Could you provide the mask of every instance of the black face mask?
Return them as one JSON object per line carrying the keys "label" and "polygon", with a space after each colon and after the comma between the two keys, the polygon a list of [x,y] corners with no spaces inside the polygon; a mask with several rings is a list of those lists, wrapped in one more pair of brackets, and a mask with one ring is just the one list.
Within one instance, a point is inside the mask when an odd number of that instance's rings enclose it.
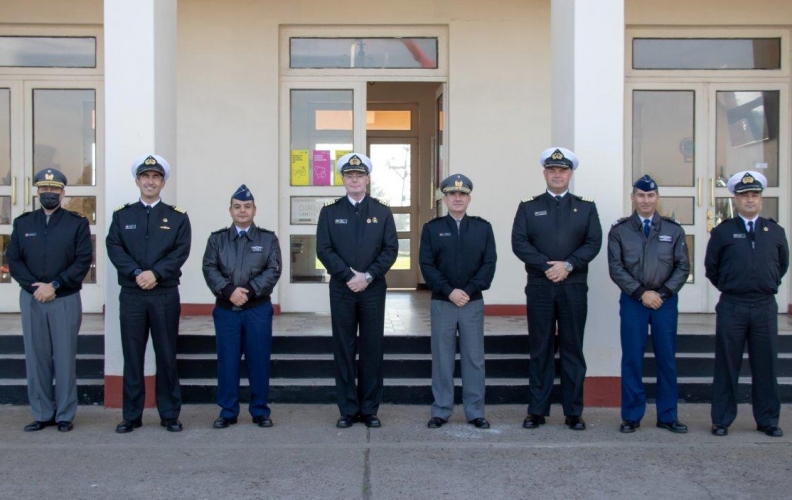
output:
{"label": "black face mask", "polygon": [[51,192],[44,192],[39,195],[39,199],[42,206],[43,207],[48,210],[53,210],[60,205],[60,194]]}

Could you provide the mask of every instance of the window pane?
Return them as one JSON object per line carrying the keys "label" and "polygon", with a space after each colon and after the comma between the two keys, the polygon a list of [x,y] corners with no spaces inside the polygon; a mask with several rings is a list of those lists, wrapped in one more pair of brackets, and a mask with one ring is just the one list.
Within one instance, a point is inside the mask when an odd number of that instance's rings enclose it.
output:
{"label": "window pane", "polygon": [[5,36],[0,38],[0,66],[7,67],[51,67],[74,68],[96,68],[96,39],[92,37],[21,37]]}
{"label": "window pane", "polygon": [[[725,220],[738,216],[732,197],[721,197],[716,199],[715,209],[716,225]],[[779,220],[779,199],[772,197],[762,197],[762,209],[760,215],[766,218],[771,218],[777,221]]]}
{"label": "window pane", "polygon": [[367,111],[367,115],[366,126],[367,130],[383,130],[408,131],[412,129],[412,114],[410,110],[377,110],[373,111]]}
{"label": "window pane", "polygon": [[411,269],[411,239],[399,239],[398,242],[399,247],[397,257],[395,264],[390,268],[393,270],[407,270]]}
{"label": "window pane", "polygon": [[[89,224],[94,225],[96,224],[96,197],[90,196],[74,197],[64,196],[61,206],[65,209],[80,213],[88,219]],[[38,196],[34,196],[33,201],[33,210],[40,208]]]}
{"label": "window pane", "polygon": [[342,185],[341,177],[335,170],[336,160],[353,149],[353,90],[291,90],[291,129],[290,182],[292,186]]}
{"label": "window pane", "polygon": [[11,184],[11,162],[10,115],[10,89],[4,88],[0,88],[0,185],[7,186]]}
{"label": "window pane", "polygon": [[0,224],[11,224],[12,220],[11,201],[11,196],[2,196],[0,199]]}
{"label": "window pane", "polygon": [[92,253],[91,265],[87,274],[82,283],[96,283],[96,235],[91,235]]}
{"label": "window pane", "polygon": [[92,186],[96,185],[95,155],[96,142],[95,119],[95,90],[35,89],[33,93],[33,139],[34,143],[33,162],[34,173],[46,168],[56,168],[65,174],[69,185]]}
{"label": "window pane", "polygon": [[635,38],[633,42],[633,68],[647,70],[728,70],[781,69],[781,38],[736,39],[694,38],[667,39],[649,38]]}
{"label": "window pane", "polygon": [[399,232],[409,232],[411,228],[410,224],[411,220],[410,214],[393,214],[395,223],[396,231]]}
{"label": "window pane", "polygon": [[696,267],[694,258],[695,252],[695,235],[686,235],[685,237],[686,245],[688,249],[688,255],[690,264],[690,272],[688,277],[685,283],[695,283],[695,271]]}
{"label": "window pane", "polygon": [[778,138],[779,122],[779,91],[719,91],[716,95],[716,152],[717,180],[718,186],[726,186],[730,176],[744,170],[756,170],[767,176],[768,187],[777,187],[779,183],[779,142]]}
{"label": "window pane", "polygon": [[316,255],[316,235],[292,235],[290,237],[291,271],[290,282],[295,283],[325,283],[330,281],[330,277]]}
{"label": "window pane", "polygon": [[371,144],[370,149],[370,155],[373,166],[371,177],[371,195],[383,201],[393,207],[405,207],[411,205],[411,143],[403,144]]}
{"label": "window pane", "polygon": [[0,244],[2,247],[2,260],[0,264],[0,283],[11,283],[11,278],[9,270],[9,266],[6,254],[8,247],[10,243],[10,235],[0,235]]}
{"label": "window pane", "polygon": [[378,69],[391,68],[437,69],[438,47],[437,38],[290,38],[290,68],[373,68]]}
{"label": "window pane", "polygon": [[633,91],[632,169],[634,180],[648,174],[661,186],[694,186],[694,106],[695,100],[693,91],[641,91]]}
{"label": "window pane", "polygon": [[658,207],[658,211],[662,216],[669,217],[678,221],[684,225],[694,225],[694,197],[667,197],[661,196]]}

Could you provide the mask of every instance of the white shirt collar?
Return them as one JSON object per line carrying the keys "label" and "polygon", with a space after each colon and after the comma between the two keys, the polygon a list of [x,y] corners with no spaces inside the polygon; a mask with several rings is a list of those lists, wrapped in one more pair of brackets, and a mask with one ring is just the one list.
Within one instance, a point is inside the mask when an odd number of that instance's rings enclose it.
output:
{"label": "white shirt collar", "polygon": [[351,196],[347,195],[347,197],[349,201],[353,206],[357,204],[358,203],[362,203],[365,199],[365,195],[358,201],[354,200]]}
{"label": "white shirt collar", "polygon": [[245,229],[241,228],[240,227],[235,225],[235,227],[237,234],[244,230],[244,231],[249,232],[253,226],[252,225]]}
{"label": "white shirt collar", "polygon": [[749,219],[745,217],[740,214],[738,214],[741,219],[743,219],[744,222],[746,227],[748,222],[754,222],[754,226],[756,226],[756,221],[758,220],[759,216],[760,215],[758,215],[751,219]]}
{"label": "white shirt collar", "polygon": [[145,206],[149,206],[153,208],[161,202],[161,198],[156,201],[156,202],[149,204],[148,204],[141,199],[138,200]]}
{"label": "white shirt collar", "polygon": [[554,197],[559,196],[563,198],[569,191],[567,190],[560,194],[556,194],[552,192],[548,189],[547,192],[550,196]]}

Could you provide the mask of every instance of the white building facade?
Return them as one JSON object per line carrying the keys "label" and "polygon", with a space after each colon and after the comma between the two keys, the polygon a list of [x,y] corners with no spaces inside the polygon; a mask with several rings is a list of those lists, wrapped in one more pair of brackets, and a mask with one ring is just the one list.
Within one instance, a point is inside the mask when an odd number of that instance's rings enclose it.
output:
{"label": "white building facade", "polygon": [[[104,237],[113,210],[138,196],[128,168],[133,158],[152,151],[167,158],[175,169],[162,198],[187,209],[193,225],[193,250],[183,272],[181,295],[185,313],[208,314],[214,301],[201,276],[201,258],[208,233],[229,223],[226,207],[235,188],[245,182],[257,198],[259,225],[277,231],[285,267],[272,301],[284,312],[328,312],[327,278],[316,259],[313,238],[318,206],[344,193],[332,172],[335,159],[348,150],[365,151],[373,158],[372,195],[388,200],[397,216],[401,254],[388,280],[392,287],[413,289],[422,282],[417,263],[419,228],[439,211],[438,181],[450,173],[465,173],[475,184],[471,212],[493,223],[499,255],[496,277],[486,296],[488,314],[523,314],[525,271],[510,249],[511,225],[519,200],[545,190],[537,155],[552,144],[573,149],[582,161],[573,178],[572,192],[596,200],[605,235],[611,223],[630,212],[629,188],[633,180],[648,172],[660,183],[664,213],[680,220],[686,231],[694,265],[691,280],[683,290],[679,307],[685,312],[712,312],[718,295],[704,277],[703,260],[709,229],[733,213],[723,179],[742,169],[761,169],[769,179],[764,212],[789,228],[792,3],[782,0],[724,4],[715,0],[599,0],[499,0],[484,3],[443,0],[368,1],[182,0],[9,0],[0,5],[0,234],[5,252],[13,218],[36,207],[32,173],[48,166],[62,169],[69,179],[69,206],[88,215],[96,241],[95,264],[83,290],[85,311],[106,313],[105,354],[106,404],[120,396],[121,355],[116,276],[104,252]],[[589,365],[587,399],[595,404],[619,393],[618,290],[609,279],[604,245],[589,272],[589,314],[585,345]],[[0,306],[5,313],[16,311],[18,288],[4,271],[0,277]],[[790,301],[787,281],[778,297],[783,310]]]}

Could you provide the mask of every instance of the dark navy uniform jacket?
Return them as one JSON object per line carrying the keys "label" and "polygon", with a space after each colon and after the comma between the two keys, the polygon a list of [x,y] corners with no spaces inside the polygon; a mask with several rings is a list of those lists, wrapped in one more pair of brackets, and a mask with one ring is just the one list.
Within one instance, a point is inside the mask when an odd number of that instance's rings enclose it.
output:
{"label": "dark navy uniform jacket", "polygon": [[61,285],[56,291],[56,295],[62,297],[77,293],[82,287],[83,280],[90,269],[92,258],[92,247],[88,222],[83,215],[59,207],[50,217],[49,224],[46,223],[46,215],[42,209],[22,214],[14,220],[11,241],[7,250],[7,254],[11,276],[17,281],[24,290],[34,294],[36,287],[31,286],[35,282],[49,283],[56,279]]}
{"label": "dark navy uniform jacket", "polygon": [[398,251],[398,240],[393,216],[389,207],[367,195],[361,202],[357,210],[345,196],[322,208],[320,212],[317,229],[317,256],[325,267],[333,280],[346,283],[354,276],[350,268],[354,268],[358,272],[369,272],[374,280],[382,279],[396,260]]}
{"label": "dark navy uniform jacket", "polygon": [[432,291],[432,299],[449,301],[449,295],[456,289],[461,289],[470,297],[470,301],[482,299],[482,291],[489,288],[494,277],[497,259],[495,241],[491,224],[480,217],[464,215],[458,231],[456,219],[448,215],[428,221],[422,229],[420,252],[420,267],[427,285]]}
{"label": "dark navy uniform jacket", "polygon": [[[106,241],[108,256],[117,269],[119,285],[128,289],[133,289],[142,293],[157,293],[160,289],[178,286],[182,267],[189,255],[191,242],[191,226],[188,216],[183,210],[160,201],[148,215],[143,204],[139,202],[128,204],[118,209],[114,213]],[[146,291],[139,288],[136,283],[135,272],[138,268],[143,271],[152,270],[157,279],[157,285],[154,289]]]}
{"label": "dark navy uniform jacket", "polygon": [[757,218],[753,245],[743,220],[738,216],[723,222],[712,230],[707,247],[705,262],[706,276],[719,291],[725,294],[747,297],[776,294],[782,278],[786,274],[789,263],[789,248],[784,229],[771,219]]}
{"label": "dark navy uniform jacket", "polygon": [[610,276],[623,292],[638,300],[646,290],[657,291],[664,300],[678,293],[686,281],[690,271],[690,265],[684,230],[675,220],[663,217],[655,213],[652,219],[652,227],[648,238],[644,235],[642,219],[634,212],[631,216],[621,219],[614,224],[609,233],[608,242],[608,259]]}
{"label": "dark navy uniform jacket", "polygon": [[561,284],[586,283],[589,262],[593,260],[600,250],[602,242],[602,231],[595,203],[569,193],[564,196],[560,202],[546,192],[520,203],[514,220],[512,234],[512,249],[516,256],[525,263],[529,285],[550,285],[554,284],[544,274],[549,267],[547,261],[569,261],[575,268]]}
{"label": "dark navy uniform jacket", "polygon": [[[213,232],[209,237],[203,259],[202,270],[207,284],[217,299],[216,305],[225,309],[247,309],[255,307],[270,300],[270,296],[281,274],[281,253],[278,239],[274,232],[251,225],[244,236],[239,236],[236,227],[232,226]],[[236,307],[229,299],[238,286],[248,289],[248,302],[240,308]]]}

